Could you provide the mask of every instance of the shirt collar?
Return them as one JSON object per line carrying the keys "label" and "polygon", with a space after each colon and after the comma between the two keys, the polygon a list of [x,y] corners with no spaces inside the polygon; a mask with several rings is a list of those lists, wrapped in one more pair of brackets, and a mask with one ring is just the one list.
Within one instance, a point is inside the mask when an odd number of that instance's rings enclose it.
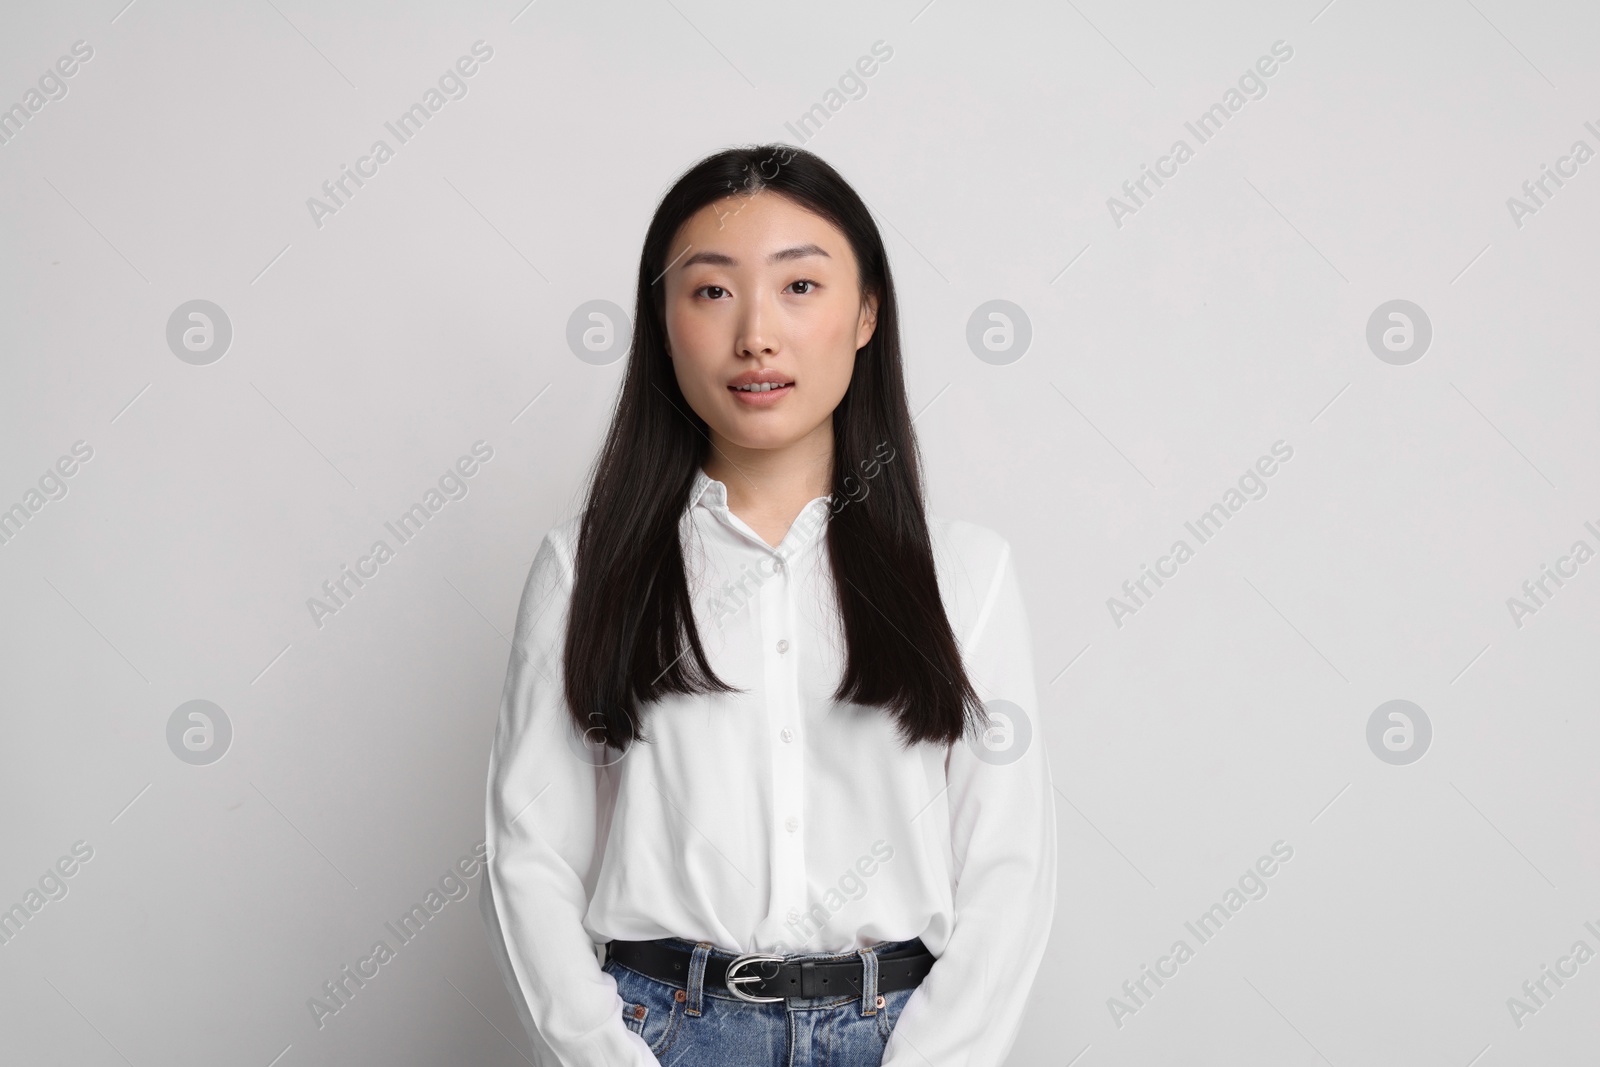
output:
{"label": "shirt collar", "polygon": [[818,497],[809,502],[796,518],[779,546],[770,546],[753,534],[745,523],[732,513],[727,502],[727,492],[725,483],[708,475],[698,465],[685,514],[691,514],[695,506],[705,507],[725,523],[747,537],[752,537],[770,552],[782,555],[791,554],[818,539],[826,528],[829,497]]}
{"label": "shirt collar", "polygon": [[697,466],[695,478],[689,497],[689,509],[701,504],[713,510],[727,509],[726,485],[719,480],[712,478]]}

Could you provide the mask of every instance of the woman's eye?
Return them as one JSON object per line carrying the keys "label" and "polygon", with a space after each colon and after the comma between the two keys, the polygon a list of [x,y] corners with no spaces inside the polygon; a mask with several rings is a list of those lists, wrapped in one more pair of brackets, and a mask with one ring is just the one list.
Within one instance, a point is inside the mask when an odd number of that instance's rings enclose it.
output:
{"label": "woman's eye", "polygon": [[810,287],[800,294],[798,295],[804,295],[816,287],[817,283],[814,282],[808,279],[802,279],[790,284],[795,285],[804,285]]}
{"label": "woman's eye", "polygon": [[726,292],[726,290],[719,286],[711,285],[703,286],[696,290],[697,294],[706,292],[709,290],[716,290],[719,292]]}

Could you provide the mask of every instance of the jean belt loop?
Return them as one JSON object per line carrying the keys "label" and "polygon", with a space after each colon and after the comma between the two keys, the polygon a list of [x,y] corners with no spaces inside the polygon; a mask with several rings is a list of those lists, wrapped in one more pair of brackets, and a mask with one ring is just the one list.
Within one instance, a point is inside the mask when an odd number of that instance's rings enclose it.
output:
{"label": "jean belt loop", "polygon": [[710,942],[700,941],[691,956],[687,990],[685,1015],[699,1017],[702,1012],[701,1007],[706,965],[712,946]]}
{"label": "jean belt loop", "polygon": [[877,1010],[879,961],[874,947],[868,946],[857,950],[862,962],[863,970],[863,977],[861,995],[861,1016],[875,1016]]}

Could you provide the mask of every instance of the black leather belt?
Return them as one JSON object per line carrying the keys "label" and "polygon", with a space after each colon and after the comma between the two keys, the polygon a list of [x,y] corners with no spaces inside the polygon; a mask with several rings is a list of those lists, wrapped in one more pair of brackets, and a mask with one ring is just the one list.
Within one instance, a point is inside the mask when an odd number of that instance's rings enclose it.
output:
{"label": "black leather belt", "polygon": [[[711,954],[706,958],[703,982],[707,988],[723,990],[746,1001],[769,1002],[791,998],[862,994],[864,964],[859,957],[830,961],[763,953],[749,953],[730,959]],[[613,940],[607,943],[607,957],[652,978],[682,986],[687,984],[693,950],[666,939],[640,941]],[[878,955],[878,991],[888,992],[917,986],[933,966],[935,958],[918,937],[909,945]]]}

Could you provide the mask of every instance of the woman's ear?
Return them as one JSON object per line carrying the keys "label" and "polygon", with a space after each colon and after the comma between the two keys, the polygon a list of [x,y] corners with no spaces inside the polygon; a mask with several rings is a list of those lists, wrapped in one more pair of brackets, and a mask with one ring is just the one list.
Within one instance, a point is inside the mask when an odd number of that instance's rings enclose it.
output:
{"label": "woman's ear", "polygon": [[878,301],[876,293],[869,293],[864,297],[858,328],[856,350],[860,351],[869,342],[875,331]]}

